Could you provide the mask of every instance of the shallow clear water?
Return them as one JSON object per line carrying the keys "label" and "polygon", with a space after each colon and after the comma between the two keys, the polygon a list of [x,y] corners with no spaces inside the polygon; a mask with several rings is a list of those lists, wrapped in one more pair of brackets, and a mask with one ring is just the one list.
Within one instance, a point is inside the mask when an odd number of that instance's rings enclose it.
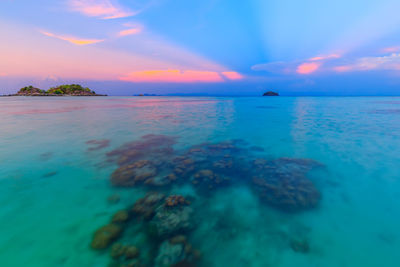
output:
{"label": "shallow clear water", "polygon": [[[116,211],[129,208],[149,191],[160,191],[167,195],[180,194],[191,201],[193,226],[185,232],[187,240],[201,255],[189,259],[198,266],[399,266],[400,258],[400,207],[398,203],[400,195],[400,98],[388,97],[289,97],[243,98],[175,97],[64,97],[60,98],[40,97],[5,97],[0,99],[0,266],[107,266],[111,262],[110,249],[93,250],[90,246],[94,232],[107,223]],[[113,150],[126,148],[128,143],[139,142],[148,134],[174,138],[173,151],[165,157],[154,156],[151,160],[167,160],[186,153],[191,147],[206,143],[216,144],[235,139],[241,149],[230,151],[230,156],[244,164],[244,170],[227,185],[200,189],[193,181],[194,174],[190,174],[186,179],[160,186],[137,185],[129,187],[119,187],[111,185],[110,176],[120,166],[106,154]],[[280,158],[316,160],[321,165],[304,174],[320,193],[321,197],[316,205],[304,209],[288,210],[270,200],[265,202],[250,176],[259,174],[251,163],[260,157],[281,166]],[[134,218],[124,225],[125,231],[118,242],[137,246],[140,251],[140,261],[147,266],[156,265],[155,260],[163,240],[151,237],[142,226],[147,223]],[[120,202],[110,204],[108,197],[119,194]],[[215,165],[211,161],[201,163],[210,165],[208,169]],[[160,170],[161,175],[170,170]]]}

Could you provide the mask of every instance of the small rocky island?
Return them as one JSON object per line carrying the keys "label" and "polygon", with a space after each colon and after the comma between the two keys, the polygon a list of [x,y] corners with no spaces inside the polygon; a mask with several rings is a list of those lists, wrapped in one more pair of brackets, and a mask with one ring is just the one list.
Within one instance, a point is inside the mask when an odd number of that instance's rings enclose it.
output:
{"label": "small rocky island", "polygon": [[86,87],[82,87],[81,85],[77,84],[72,84],[68,85],[62,85],[55,87],[53,87],[46,91],[32,86],[29,86],[22,88],[15,94],[12,96],[107,96],[105,95],[97,94],[93,91]]}
{"label": "small rocky island", "polygon": [[270,91],[268,91],[264,93],[263,96],[278,96],[280,95],[276,92]]}

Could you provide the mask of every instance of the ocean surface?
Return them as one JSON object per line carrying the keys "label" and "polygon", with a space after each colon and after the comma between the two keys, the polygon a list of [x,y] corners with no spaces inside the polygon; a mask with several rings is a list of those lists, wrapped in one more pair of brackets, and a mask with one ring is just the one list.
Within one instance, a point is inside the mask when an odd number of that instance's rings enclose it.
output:
{"label": "ocean surface", "polygon": [[123,97],[1,97],[0,105],[0,266],[240,266],[309,267],[400,266],[400,98],[390,97]]}

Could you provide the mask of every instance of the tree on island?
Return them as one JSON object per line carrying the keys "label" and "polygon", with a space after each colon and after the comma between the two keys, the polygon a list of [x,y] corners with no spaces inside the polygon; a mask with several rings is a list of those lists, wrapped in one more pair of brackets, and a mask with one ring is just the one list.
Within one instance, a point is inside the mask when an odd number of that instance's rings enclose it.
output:
{"label": "tree on island", "polygon": [[46,91],[32,86],[28,86],[20,89],[16,95],[29,96],[55,96],[59,95],[82,96],[98,96],[98,94],[94,93],[96,92],[91,90],[87,87],[82,87],[81,85],[77,84],[71,84],[67,85],[62,85],[55,87],[53,87]]}

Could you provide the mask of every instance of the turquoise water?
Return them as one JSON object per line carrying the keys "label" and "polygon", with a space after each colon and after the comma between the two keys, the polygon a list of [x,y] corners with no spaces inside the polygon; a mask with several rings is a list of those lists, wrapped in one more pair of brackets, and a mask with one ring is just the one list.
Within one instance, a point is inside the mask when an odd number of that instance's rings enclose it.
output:
{"label": "turquoise water", "polygon": [[[163,266],[180,262],[179,266],[400,266],[400,204],[400,98],[388,97],[272,97],[260,98],[164,97],[135,98],[131,97],[5,97],[0,99],[0,266],[105,266],[140,262],[144,266]],[[191,203],[170,209],[192,209],[189,218],[191,226],[163,236],[154,234],[155,217],[147,221],[134,214],[121,226],[125,232],[114,242],[137,247],[141,254],[134,260],[112,260],[110,256],[111,242],[106,249],[96,250],[90,246],[95,231],[108,223],[116,211],[128,209],[148,192],[159,192],[167,196],[180,194]],[[162,182],[122,186],[110,180],[115,170],[126,166],[120,161],[134,149],[139,150],[139,155],[127,157],[131,163],[146,159],[153,163],[153,177]],[[296,192],[299,179],[318,192],[305,200],[302,206],[288,204],[255,182],[255,176],[264,181],[285,181],[284,190],[290,187]],[[160,261],[161,250],[170,244],[168,240],[178,234],[183,234],[191,248],[172,259],[180,247],[169,245],[170,261]],[[194,163],[182,167],[186,173],[165,183],[165,176],[175,171],[180,157],[190,158]],[[234,162],[220,173],[215,162]],[[208,180],[198,173],[202,170],[210,170],[216,174]],[[217,177],[226,179],[227,183],[213,184]],[[263,168],[253,162],[263,160]],[[166,208],[161,203],[156,213]],[[197,149],[205,153],[196,157]],[[110,201],[110,196],[120,200]]]}

